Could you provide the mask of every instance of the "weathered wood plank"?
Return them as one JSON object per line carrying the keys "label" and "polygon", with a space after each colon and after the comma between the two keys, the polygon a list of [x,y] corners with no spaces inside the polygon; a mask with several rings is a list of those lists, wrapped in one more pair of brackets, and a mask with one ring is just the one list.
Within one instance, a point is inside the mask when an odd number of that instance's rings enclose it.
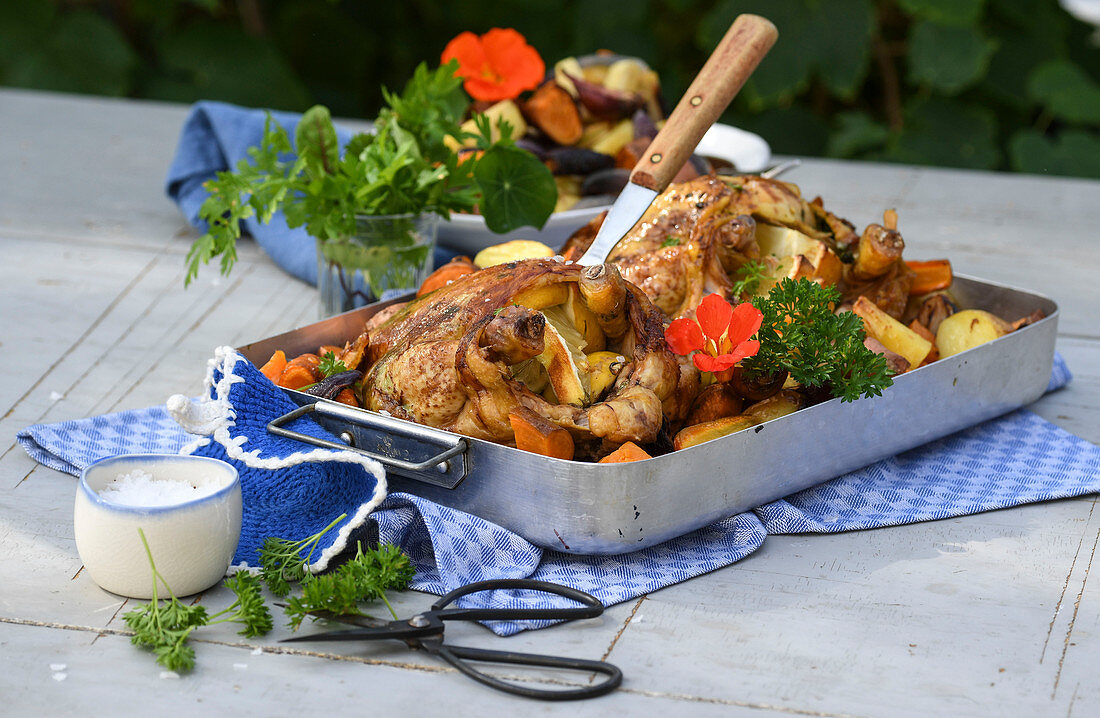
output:
{"label": "weathered wood plank", "polygon": [[[173,393],[198,394],[207,360],[217,345],[241,345],[315,320],[316,291],[279,271],[250,241],[241,244],[241,261],[228,279],[209,266],[190,290],[182,290],[183,258],[193,236],[160,188],[186,108],[177,106],[0,90],[0,238],[8,259],[0,268],[0,358],[10,369],[0,387],[0,607],[0,641],[5,647],[4,699],[17,712],[131,714],[154,706],[170,715],[192,714],[208,695],[243,712],[371,710],[475,715],[507,709],[553,713],[828,716],[1041,714],[1090,715],[1100,710],[1100,690],[1093,679],[1100,654],[1100,589],[1092,575],[1100,527],[1095,497],[1042,504],[948,521],[830,536],[770,537],[761,551],[741,563],[608,610],[603,618],[502,640],[475,626],[449,631],[456,643],[595,658],[607,653],[628,675],[621,694],[585,705],[547,706],[513,702],[438,668],[433,659],[394,647],[316,646],[327,656],[252,654],[253,646],[275,647],[285,628],[260,641],[242,641],[228,626],[210,630],[200,647],[200,670],[182,681],[161,680],[152,660],[118,634],[120,600],[98,589],[81,570],[70,525],[75,479],[35,465],[12,441],[26,424],[157,404]],[[1089,257],[1100,216],[1095,182],[812,159],[787,178],[861,226],[897,206],[910,257],[950,256],[958,271],[1045,292],[1062,306],[1059,345],[1076,377],[1069,387],[1032,406],[1043,417],[1100,444],[1100,335],[1092,318],[1096,294]],[[429,596],[398,595],[399,612],[426,606]],[[217,588],[200,599],[211,606],[227,605],[229,593]],[[69,665],[64,682],[51,678],[50,662]],[[81,163],[73,163],[64,147],[82,147]]]}

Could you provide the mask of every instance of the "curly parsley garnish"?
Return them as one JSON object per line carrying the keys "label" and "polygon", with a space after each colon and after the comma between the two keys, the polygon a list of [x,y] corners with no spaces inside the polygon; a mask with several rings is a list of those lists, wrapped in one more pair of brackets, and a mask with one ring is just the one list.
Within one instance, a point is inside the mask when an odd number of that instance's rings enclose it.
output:
{"label": "curly parsley garnish", "polygon": [[876,396],[893,383],[884,358],[865,347],[862,319],[852,312],[834,313],[832,307],[841,299],[838,289],[805,279],[793,280],[786,277],[765,296],[753,298],[752,302],[763,314],[762,324],[756,336],[760,343],[760,351],[742,362],[749,375],[776,375],[785,371],[802,386],[827,388],[844,401],[853,401],[862,396]]}

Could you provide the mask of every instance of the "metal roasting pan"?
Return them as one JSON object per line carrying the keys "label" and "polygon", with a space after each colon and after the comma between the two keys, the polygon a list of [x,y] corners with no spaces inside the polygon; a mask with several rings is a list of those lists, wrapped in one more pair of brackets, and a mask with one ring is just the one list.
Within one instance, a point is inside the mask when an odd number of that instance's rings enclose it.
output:
{"label": "metal roasting pan", "polygon": [[[1041,396],[1050,379],[1059,311],[1052,299],[1031,292],[957,275],[951,293],[961,308],[984,309],[1011,321],[1041,309],[1047,317],[1004,337],[900,376],[880,397],[843,403],[837,398],[719,439],[641,462],[598,464],[548,458],[287,390],[287,394],[301,407],[294,415],[308,414],[344,441],[386,464],[390,490],[413,493],[494,522],[541,546],[576,554],[617,554],[649,547],[1029,404]],[[240,348],[241,353],[259,367],[279,348],[289,356],[316,351],[321,344],[340,345],[359,334],[366,319],[397,300],[372,305]],[[273,423],[277,433],[295,417],[289,415]]]}

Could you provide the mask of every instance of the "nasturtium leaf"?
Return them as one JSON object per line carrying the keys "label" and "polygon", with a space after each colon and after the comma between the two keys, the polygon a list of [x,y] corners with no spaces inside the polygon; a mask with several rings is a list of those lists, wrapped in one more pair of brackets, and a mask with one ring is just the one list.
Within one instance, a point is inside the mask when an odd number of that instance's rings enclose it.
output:
{"label": "nasturtium leaf", "polygon": [[835,130],[830,134],[827,146],[827,154],[832,157],[849,158],[859,157],[869,151],[881,148],[886,142],[889,136],[888,129],[865,112],[851,111],[838,114],[835,119]]}
{"label": "nasturtium leaf", "polygon": [[1034,70],[1027,78],[1027,92],[1029,97],[1040,104],[1049,112],[1060,119],[1072,122],[1100,124],[1100,85],[1076,65],[1066,60],[1053,60],[1044,63]]}
{"label": "nasturtium leaf", "polygon": [[477,164],[474,173],[476,179],[483,192],[481,209],[489,230],[498,233],[505,233],[523,226],[541,228],[553,211],[557,198],[556,187],[553,176],[543,163],[530,153],[515,147],[497,146],[486,151]]}
{"label": "nasturtium leaf", "polygon": [[328,109],[320,105],[315,105],[303,114],[297,126],[295,134],[295,146],[299,157],[305,160],[307,171],[311,177],[316,178],[333,174],[339,161],[339,145],[337,135]]}
{"label": "nasturtium leaf", "polygon": [[984,169],[994,169],[1000,161],[1001,156],[996,144],[997,130],[997,118],[992,110],[976,105],[970,105],[949,99],[932,98],[909,103],[905,109],[903,130],[892,138],[882,158],[891,161],[915,164]]}
{"label": "nasturtium leaf", "polygon": [[1033,129],[1018,131],[1009,141],[1009,154],[1013,169],[1020,172],[1085,177],[1100,177],[1100,135],[1077,129],[1066,130],[1056,137],[1049,139]]}
{"label": "nasturtium leaf", "polygon": [[808,0],[722,0],[701,19],[696,44],[708,52],[716,45],[738,13],[754,13],[766,17],[775,24],[779,32],[778,40],[751,77],[744,91],[750,106],[756,110],[785,103],[808,88],[812,79],[817,76],[832,93],[842,98],[854,97],[866,78],[870,61],[870,47],[874,22],[874,10],[869,0],[831,0],[827,2],[812,2]]}
{"label": "nasturtium leaf", "polygon": [[943,24],[961,26],[975,25],[982,13],[984,0],[899,0],[898,4],[908,13],[918,18]]}
{"label": "nasturtium leaf", "polygon": [[955,94],[980,80],[988,69],[991,58],[998,45],[997,40],[986,37],[979,29],[947,26],[928,21],[921,21],[914,25],[910,33],[909,78],[913,83],[924,85],[948,94]]}
{"label": "nasturtium leaf", "polygon": [[127,95],[132,89],[134,76],[139,64],[138,57],[115,26],[96,13],[85,10],[77,10],[63,16],[52,29],[48,37],[28,54],[14,59],[5,76],[5,82],[12,85],[59,91],[121,96]]}

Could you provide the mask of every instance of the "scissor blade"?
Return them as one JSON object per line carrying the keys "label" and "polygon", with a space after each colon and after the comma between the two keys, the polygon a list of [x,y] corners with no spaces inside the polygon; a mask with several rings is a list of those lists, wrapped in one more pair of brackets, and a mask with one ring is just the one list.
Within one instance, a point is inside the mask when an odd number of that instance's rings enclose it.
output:
{"label": "scissor blade", "polygon": [[658,195],[657,191],[629,182],[625,187],[609,211],[592,244],[578,262],[584,267],[603,263],[612,249],[642,216]]}
{"label": "scissor blade", "polygon": [[334,631],[329,631],[292,637],[280,640],[280,642],[330,642],[375,640],[380,639],[403,638],[400,634],[394,632],[387,626],[372,628],[357,628]]}

